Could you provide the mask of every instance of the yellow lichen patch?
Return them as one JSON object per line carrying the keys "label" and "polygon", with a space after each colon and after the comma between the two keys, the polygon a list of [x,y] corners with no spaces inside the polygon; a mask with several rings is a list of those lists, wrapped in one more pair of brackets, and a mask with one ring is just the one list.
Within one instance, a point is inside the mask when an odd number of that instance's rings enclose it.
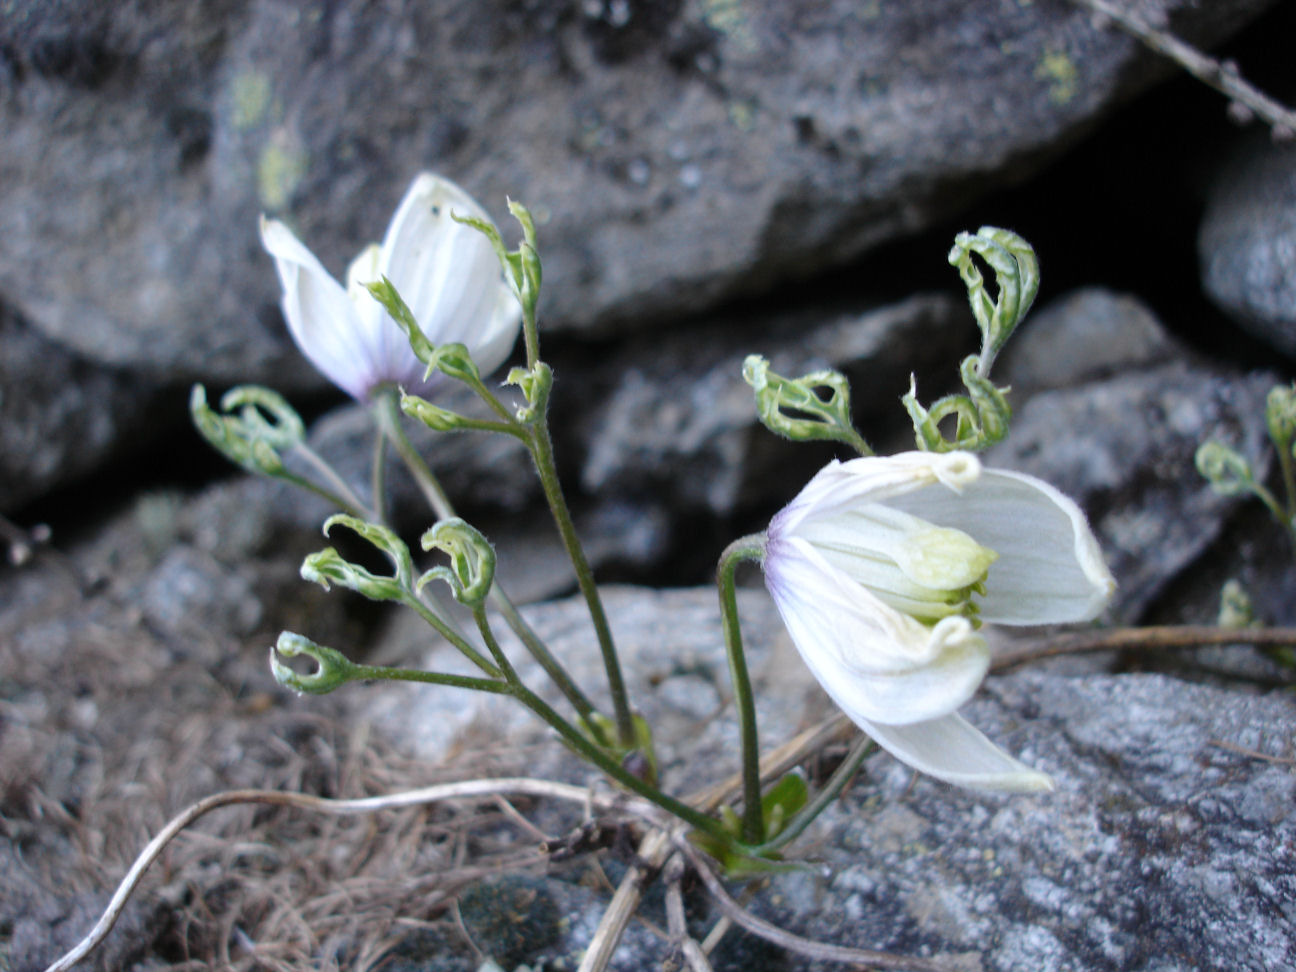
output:
{"label": "yellow lichen patch", "polygon": [[1049,100],[1057,105],[1068,104],[1078,92],[1078,69],[1069,55],[1061,51],[1050,51],[1045,53],[1036,66],[1035,75],[1036,79],[1050,82]]}
{"label": "yellow lichen patch", "polygon": [[259,201],[267,212],[281,211],[287,204],[306,171],[307,159],[305,152],[291,141],[284,132],[277,132],[261,152],[257,162],[257,189]]}
{"label": "yellow lichen patch", "polygon": [[245,131],[258,125],[265,119],[271,103],[271,83],[266,75],[257,71],[246,71],[235,76],[231,86],[232,109],[231,122],[236,131]]}

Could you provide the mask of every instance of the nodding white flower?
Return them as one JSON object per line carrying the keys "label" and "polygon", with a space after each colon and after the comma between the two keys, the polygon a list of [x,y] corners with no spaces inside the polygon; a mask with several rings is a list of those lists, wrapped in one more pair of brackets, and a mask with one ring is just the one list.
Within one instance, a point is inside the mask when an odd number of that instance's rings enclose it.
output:
{"label": "nodding white flower", "polygon": [[1085,518],[1075,503],[1044,482],[1016,472],[985,469],[971,453],[911,453],[830,463],[773,519],[767,532],[764,565],[767,586],[797,649],[826,692],[867,733],[898,758],[918,770],[953,784],[985,789],[1024,791],[1052,788],[1051,778],[1011,758],[954,711],[976,691],[989,667],[989,649],[973,624],[977,619],[1008,624],[1049,624],[1090,619],[1100,612],[1116,587]]}
{"label": "nodding white flower", "polygon": [[363,285],[388,277],[433,345],[462,342],[484,375],[506,359],[515,341],[521,317],[519,302],[505,281],[499,260],[485,234],[451,219],[451,214],[490,221],[483,209],[456,184],[430,173],[422,173],[414,180],[395,213],[381,245],[368,245],[349,266],[345,289],[282,222],[261,217],[262,244],[274,258],[283,289],[281,305],[291,333],[299,348],[323,374],[358,400],[365,401],[379,384],[390,383],[414,389],[422,385],[426,367],[414,354],[404,333]]}

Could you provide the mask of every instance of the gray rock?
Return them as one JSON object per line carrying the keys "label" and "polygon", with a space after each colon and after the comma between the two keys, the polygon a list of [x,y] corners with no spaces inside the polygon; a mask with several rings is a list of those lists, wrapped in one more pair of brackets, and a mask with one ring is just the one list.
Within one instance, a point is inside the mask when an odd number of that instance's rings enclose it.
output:
{"label": "gray rock", "polygon": [[[0,291],[44,332],[95,360],[219,382],[272,380],[284,390],[321,383],[290,344],[278,317],[275,276],[256,239],[256,216],[264,210],[287,218],[335,273],[382,229],[412,174],[430,165],[454,176],[501,216],[505,194],[532,205],[541,223],[549,321],[556,326],[647,325],[852,258],[872,246],[922,227],[995,183],[1020,179],[1165,68],[1142,46],[1074,5],[941,1],[920,6],[847,2],[619,4],[437,2],[386,16],[354,1],[309,8],[284,0],[96,4],[23,2],[0,23],[4,63]],[[1266,1],[1148,3],[1144,13],[1202,44],[1218,42],[1267,6]]]}
{"label": "gray rock", "polygon": [[813,938],[907,953],[952,956],[973,952],[984,970],[1138,969],[1159,970],[1212,967],[1225,955],[1230,968],[1256,971],[1290,967],[1296,962],[1296,938],[1290,905],[1296,888],[1282,849],[1296,829],[1291,741],[1296,709],[1285,692],[1263,697],[1188,684],[1153,674],[1069,679],[1035,672],[994,680],[964,711],[980,727],[1056,778],[1056,792],[1032,798],[987,798],[918,779],[892,761],[870,766],[871,778],[830,811],[808,851],[827,860],[828,877],[794,876],[779,883],[786,902],[768,910]]}
{"label": "gray rock", "polygon": [[1198,251],[1205,288],[1210,297],[1238,323],[1264,342],[1290,357],[1296,357],[1296,147],[1252,141],[1216,177],[1199,234]]}
{"label": "gray rock", "polygon": [[[1069,677],[1030,671],[991,679],[963,713],[998,743],[1056,778],[1056,792],[1028,798],[963,792],[915,775],[883,752],[870,758],[857,781],[792,850],[817,866],[773,878],[751,907],[792,931],[820,941],[941,958],[957,968],[1014,971],[1021,969],[1170,969],[1208,967],[1222,954],[1238,969],[1272,970],[1296,963],[1296,934],[1289,904],[1296,894],[1285,847],[1296,837],[1296,787],[1290,769],[1296,709],[1289,694],[1196,686],[1159,675]],[[665,592],[620,588],[605,591],[636,703],[655,726],[669,783],[680,793],[734,769],[736,738],[712,589]],[[493,753],[517,752],[533,773],[589,780],[589,771],[553,749],[545,755],[528,744],[538,733],[535,722],[496,699],[457,696],[447,690],[375,687],[355,710],[426,758],[488,743]],[[770,601],[762,592],[743,591],[740,604],[766,748],[831,711],[831,705],[793,653]],[[583,603],[574,599],[528,609],[528,616],[580,679],[599,677]],[[577,949],[604,903],[574,902],[562,948]],[[614,969],[650,968],[661,959],[655,948],[637,944],[620,953]],[[821,965],[789,955],[786,969],[819,969]]]}
{"label": "gray rock", "polygon": [[703,512],[728,516],[744,508],[778,503],[794,494],[831,449],[803,447],[791,462],[788,448],[759,424],[752,390],[742,379],[742,362],[749,352],[767,356],[772,370],[789,378],[825,368],[841,369],[852,381],[855,420],[868,436],[875,425],[891,427],[904,417],[898,399],[907,389],[909,372],[952,367],[974,330],[965,307],[948,296],[925,295],[870,310],[823,311],[719,321],[687,332],[630,341],[605,367],[616,378],[606,399],[595,410],[580,482],[586,490],[651,501],[675,514]]}
{"label": "gray rock", "polygon": [[[1262,477],[1271,461],[1263,426],[1264,399],[1275,378],[1263,373],[1239,375],[1194,361],[1165,336],[1155,318],[1131,299],[1084,292],[1051,306],[1025,325],[1013,351],[1005,356],[1005,375],[1027,392],[1011,398],[1015,413],[1008,439],[988,454],[988,462],[1040,476],[1074,498],[1089,514],[1119,586],[1111,616],[1132,623],[1176,576],[1208,550],[1242,500],[1217,496],[1194,469],[1196,447],[1214,437],[1239,449]],[[1074,361],[1076,380],[1068,379]]]}
{"label": "gray rock", "polygon": [[995,369],[996,382],[1011,386],[1015,401],[1039,390],[1072,387],[1127,371],[1141,370],[1187,354],[1166,332],[1161,323],[1139,299],[1131,295],[1121,295],[1100,287],[1088,287],[1069,293],[1032,312],[1008,344]]}
{"label": "gray rock", "polygon": [[97,365],[46,339],[0,302],[0,512],[10,511],[79,476],[85,475],[131,446],[140,447],[145,439],[145,420],[157,397],[157,387],[134,376]]}

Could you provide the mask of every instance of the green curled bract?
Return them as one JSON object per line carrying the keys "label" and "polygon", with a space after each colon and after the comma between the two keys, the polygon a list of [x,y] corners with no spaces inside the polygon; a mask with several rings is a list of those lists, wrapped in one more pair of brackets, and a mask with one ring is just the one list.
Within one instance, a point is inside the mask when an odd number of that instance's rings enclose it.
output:
{"label": "green curled bract", "polygon": [[219,414],[208,405],[205,386],[196,383],[191,390],[190,413],[196,428],[212,446],[233,462],[252,472],[276,477],[285,471],[281,453],[300,444],[305,436],[304,423],[283,397],[269,388],[253,385],[236,386],[221,397]]}
{"label": "green curled bract", "polygon": [[[984,225],[974,234],[966,232],[959,233],[948,256],[949,263],[957,269],[966,287],[971,308],[983,337],[980,365],[981,375],[988,374],[992,362],[1031,307],[1038,292],[1040,277],[1038,260],[1033,249],[1025,239],[1010,230]],[[993,299],[987,291],[984,278],[973,259],[974,253],[986,262],[995,275],[997,294]]]}
{"label": "green curled bract", "polygon": [[1235,450],[1216,440],[1211,440],[1202,444],[1196,451],[1195,464],[1200,474],[1208,481],[1215,492],[1225,496],[1237,496],[1251,492],[1255,486],[1254,476],[1248,461]]}
{"label": "green curled bract", "polygon": [[422,535],[421,546],[425,551],[438,550],[448,554],[450,565],[432,568],[421,576],[415,586],[415,591],[421,591],[424,585],[434,580],[446,581],[456,600],[468,606],[480,605],[488,595],[494,580],[496,564],[496,555],[493,547],[481,533],[461,518],[453,517],[439,522]]}
{"label": "green curled bract", "polygon": [[[915,379],[911,376],[910,390],[901,400],[913,423],[917,447],[925,452],[980,451],[1002,440],[1007,434],[1012,412],[1006,396],[1008,388],[1000,388],[979,373],[977,356],[969,356],[960,364],[960,374],[968,393],[947,395],[933,403],[929,410],[917,401]],[[952,416],[956,418],[955,428],[949,438],[940,430],[941,423]]]}
{"label": "green curled bract", "polygon": [[406,597],[413,579],[413,562],[407,546],[388,528],[344,514],[336,514],[325,521],[323,529],[327,536],[334,525],[340,524],[358,534],[384,553],[393,565],[393,575],[378,575],[359,565],[346,560],[335,548],[330,547],[307,556],[304,561],[300,573],[304,580],[320,584],[326,590],[334,583],[374,600],[402,600]]}
{"label": "green curled bract", "polygon": [[[275,680],[284,687],[299,693],[326,694],[346,683],[363,677],[363,670],[335,649],[320,645],[301,635],[286,631],[281,633],[275,645],[270,650],[270,665]],[[298,672],[281,661],[281,656],[285,658],[307,657],[313,660],[317,666],[314,672],[304,673]]]}
{"label": "green curled bract", "polygon": [[788,379],[770,370],[768,361],[762,355],[752,354],[745,358],[742,370],[743,379],[753,388],[758,416],[763,425],[774,433],[794,441],[826,440],[842,442],[865,454],[872,452],[854,427],[851,419],[850,388],[845,376],[833,370],[815,371],[794,379]]}

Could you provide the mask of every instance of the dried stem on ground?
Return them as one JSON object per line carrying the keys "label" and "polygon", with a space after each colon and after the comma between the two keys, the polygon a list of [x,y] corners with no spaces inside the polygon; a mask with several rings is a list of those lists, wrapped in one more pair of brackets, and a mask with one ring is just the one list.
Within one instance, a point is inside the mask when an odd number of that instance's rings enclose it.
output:
{"label": "dried stem on ground", "polygon": [[1235,644],[1263,647],[1296,647],[1296,628],[1265,628],[1245,629],[1192,625],[1187,626],[1154,626],[1085,631],[1057,636],[1023,647],[998,654],[992,664],[993,671],[1000,672],[1032,662],[1053,657],[1109,651],[1162,651]]}

